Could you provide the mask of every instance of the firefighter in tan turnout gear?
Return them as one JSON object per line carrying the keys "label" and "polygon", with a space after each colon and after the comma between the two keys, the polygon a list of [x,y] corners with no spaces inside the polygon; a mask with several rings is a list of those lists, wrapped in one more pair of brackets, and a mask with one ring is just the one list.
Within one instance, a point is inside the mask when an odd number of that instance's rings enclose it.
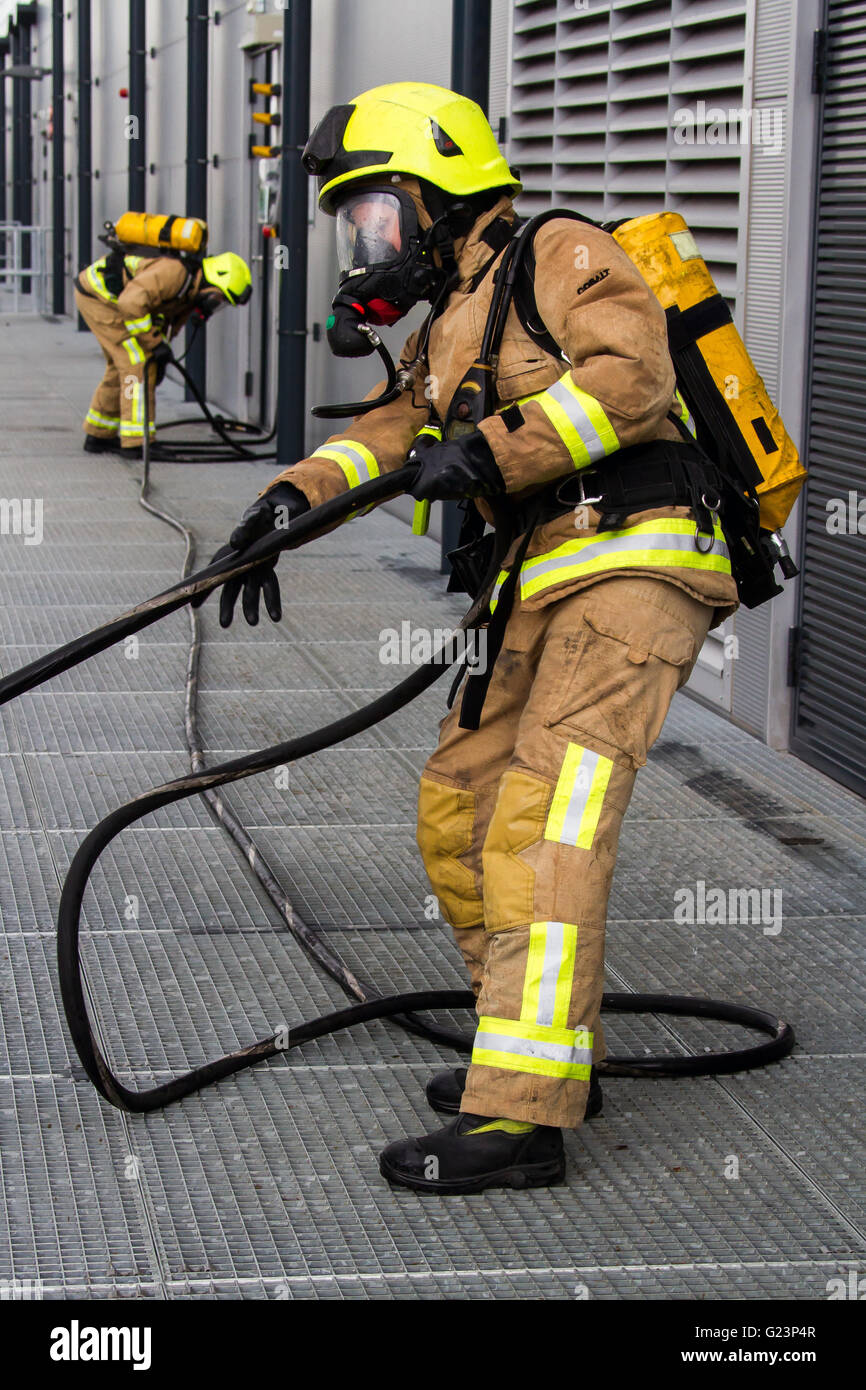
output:
{"label": "firefighter in tan turnout gear", "polygon": [[155,430],[155,386],[162,381],[171,353],[169,344],[191,316],[203,322],[226,304],[246,304],[251,292],[250,271],[241,257],[232,252],[202,258],[197,265],[157,251],[151,257],[120,251],[110,252],[82,270],[75,280],[75,301],[78,311],[102,348],[107,367],[94,394],[84,422],[86,452],[115,452],[119,447],[127,457],[141,457],[144,422],[142,393],[146,367],[152,361],[156,369],[148,372],[148,414],[151,436]]}
{"label": "firefighter in tan turnout gear", "polygon": [[[310,137],[303,163],[318,178],[320,207],[336,217],[342,283],[327,330],[337,352],[362,323],[391,323],[422,297],[433,305],[427,324],[404,347],[405,390],[371,409],[278,477],[245,514],[229,545],[240,550],[274,525],[277,506],[295,514],[404,463],[414,447],[420,470],[413,490],[417,500],[476,498],[486,513],[510,516],[514,539],[491,594],[492,626],[515,563],[520,576],[476,729],[463,726],[459,693],[421,780],[417,838],[432,887],[462,953],[477,999],[477,1029],[470,1066],[434,1076],[426,1090],[432,1108],[454,1117],[433,1133],[388,1145],[380,1169],[391,1182],[442,1194],[555,1183],[564,1175],[562,1128],[574,1128],[602,1107],[593,1065],[605,1056],[600,1024],[606,911],[620,828],[637,774],[661,728],[674,692],[686,682],[708,630],[735,610],[737,598],[727,549],[715,515],[695,515],[688,493],[634,490],[682,440],[676,419],[688,416],[676,393],[663,310],[633,264],[605,230],[565,217],[552,217],[534,236],[534,289],[541,332],[530,331],[512,302],[496,359],[493,410],[472,432],[441,429],[481,346],[499,266],[516,229],[512,198],[520,190],[479,107],[454,93],[426,84],[398,83],[375,89],[327,113]],[[221,620],[227,626],[241,588],[247,621],[257,622],[260,594],[272,619],[281,615],[274,567],[265,565],[223,590]],[[632,489],[613,515],[601,500],[617,467]]]}

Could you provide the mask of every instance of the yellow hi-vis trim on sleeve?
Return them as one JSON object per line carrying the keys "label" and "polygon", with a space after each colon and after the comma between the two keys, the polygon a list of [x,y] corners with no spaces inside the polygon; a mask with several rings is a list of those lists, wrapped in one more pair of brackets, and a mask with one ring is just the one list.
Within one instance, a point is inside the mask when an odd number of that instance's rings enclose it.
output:
{"label": "yellow hi-vis trim on sleeve", "polygon": [[524,983],[520,1022],[566,1029],[571,998],[578,934],[578,925],[559,922],[535,922],[530,925],[530,943]]}
{"label": "yellow hi-vis trim on sleeve", "polygon": [[98,297],[109,302],[116,302],[116,296],[107,290],[101,273],[104,269],[106,258],[104,257],[89,265],[84,272],[85,277],[88,283]]}
{"label": "yellow hi-vis trim on sleeve", "polygon": [[605,794],[613,768],[612,760],[577,744],[569,743],[555,790],[544,832],[545,840],[568,844],[584,849],[590,849],[596,832]]}
{"label": "yellow hi-vis trim on sleeve", "polygon": [[573,1029],[546,1026],[496,1017],[480,1017],[471,1060],[473,1065],[494,1067],[519,1072],[565,1079],[589,1081],[593,1051],[593,1034],[585,1028]]}
{"label": "yellow hi-vis trim on sleeve", "polygon": [[541,392],[519,400],[518,405],[534,402],[540,406],[568,450],[575,467],[581,469],[617,451],[620,446],[618,438],[599,401],[576,385],[571,372],[567,372],[552,386]]}
{"label": "yellow hi-vis trim on sleeve", "polygon": [[376,458],[366,446],[359,442],[351,440],[341,440],[333,444],[327,444],[315,449],[312,456],[330,459],[338,464],[345,476],[350,488],[356,487],[381,475]]}
{"label": "yellow hi-vis trim on sleeve", "polygon": [[153,325],[151,313],[147,313],[146,315],[134,320],[124,320],[125,327],[130,335],[135,335],[146,332],[152,329]]}
{"label": "yellow hi-vis trim on sleeve", "polygon": [[[554,550],[527,560],[521,566],[520,593],[524,600],[556,584],[615,569],[674,568],[696,569],[727,574],[731,573],[730,557],[719,522],[714,523],[714,546],[712,552],[704,553],[695,548],[695,520],[684,517],[651,520],[628,528],[601,532],[565,542]],[[500,571],[490,603],[491,612],[495,607],[508,571]]]}
{"label": "yellow hi-vis trim on sleeve", "polygon": [[675,389],[675,395],[680,407],[679,417],[693,437],[697,437],[696,425],[687,405],[679,390]]}

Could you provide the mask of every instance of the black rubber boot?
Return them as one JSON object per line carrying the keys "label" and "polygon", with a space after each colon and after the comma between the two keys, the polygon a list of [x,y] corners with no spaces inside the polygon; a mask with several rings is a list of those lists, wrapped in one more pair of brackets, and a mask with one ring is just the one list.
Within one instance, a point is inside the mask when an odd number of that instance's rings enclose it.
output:
{"label": "black rubber boot", "polygon": [[118,451],[121,455],[123,459],[129,462],[143,459],[143,449],[141,445],[135,445],[133,446],[127,446],[122,448]]}
{"label": "black rubber boot", "polygon": [[400,1140],[389,1145],[380,1155],[380,1172],[390,1183],[437,1195],[458,1195],[476,1193],[494,1187],[522,1189],[553,1185],[563,1182],[565,1174],[565,1159],[561,1130],[545,1126],[526,1126],[518,1122],[462,1113],[443,1128],[420,1138]]}
{"label": "black rubber boot", "polygon": [[[458,1068],[438,1073],[426,1084],[426,1097],[432,1109],[443,1114],[459,1114],[462,1096],[466,1085],[467,1068]],[[602,1113],[603,1096],[596,1069],[592,1067],[590,1078],[590,1088],[584,1120],[590,1119]]]}
{"label": "black rubber boot", "polygon": [[83,447],[85,452],[94,453],[119,453],[121,448],[119,440],[116,436],[112,437],[102,437],[86,434]]}

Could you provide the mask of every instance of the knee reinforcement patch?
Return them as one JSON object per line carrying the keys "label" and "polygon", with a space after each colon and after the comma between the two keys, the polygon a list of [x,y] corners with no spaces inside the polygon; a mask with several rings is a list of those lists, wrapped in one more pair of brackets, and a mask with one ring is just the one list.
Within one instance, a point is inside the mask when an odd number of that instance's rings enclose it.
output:
{"label": "knee reinforcement patch", "polygon": [[445,918],[455,928],[478,926],[484,921],[483,904],[475,872],[464,861],[464,857],[471,853],[476,829],[476,796],[471,792],[422,778],[419,791],[417,840],[430,882]]}
{"label": "knee reinforcement patch", "polygon": [[511,767],[503,776],[496,805],[485,840],[483,852],[485,925],[490,932],[527,924],[535,918],[534,904],[536,872],[534,865],[523,853],[542,840],[552,793],[549,783]]}

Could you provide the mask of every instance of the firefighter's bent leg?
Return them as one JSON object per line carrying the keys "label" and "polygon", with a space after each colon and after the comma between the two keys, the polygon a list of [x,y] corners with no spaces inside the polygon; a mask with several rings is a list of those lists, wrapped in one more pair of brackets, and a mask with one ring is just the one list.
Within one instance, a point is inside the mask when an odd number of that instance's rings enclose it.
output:
{"label": "firefighter's bent leg", "polygon": [[111,306],[83,295],[76,288],[75,295],[76,307],[99,343],[106,363],[104,375],[93,395],[83,426],[84,432],[98,438],[112,438],[118,435],[120,424],[120,378],[114,358],[115,349],[118,338],[117,325],[117,313]]}
{"label": "firefighter's bent leg", "polygon": [[418,808],[418,843],[439,909],[452,928],[476,994],[479,990],[490,937],[485,929],[482,878],[482,848],[497,797],[500,780],[512,754],[521,711],[530,694],[535,658],[535,637],[540,627],[538,615],[522,615],[517,607],[509,622],[503,647],[495,667],[478,731],[459,729],[459,715],[462,691],[441,725],[438,747],[428,762],[421,779]]}
{"label": "firefighter's bent leg", "polygon": [[472,1113],[560,1127],[576,1127],[584,1116],[592,1061],[602,1055],[595,1041],[603,984],[605,918],[621,825],[632,791],[635,774],[660,730],[675,690],[686,681],[707,631],[713,610],[677,587],[653,578],[613,577],[551,605],[536,675],[517,729],[514,750],[502,779],[482,850],[483,916],[489,939],[477,1008],[480,1019],[461,1109]]}

